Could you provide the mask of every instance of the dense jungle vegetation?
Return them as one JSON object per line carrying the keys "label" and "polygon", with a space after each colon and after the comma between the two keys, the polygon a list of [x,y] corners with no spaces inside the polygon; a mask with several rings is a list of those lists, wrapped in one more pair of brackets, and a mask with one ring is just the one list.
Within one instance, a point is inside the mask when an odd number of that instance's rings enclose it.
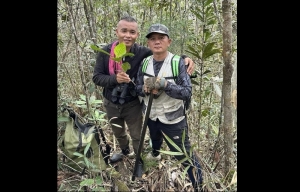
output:
{"label": "dense jungle vegetation", "polygon": [[[142,45],[146,45],[145,35],[150,25],[156,23],[162,23],[169,27],[172,42],[170,52],[187,55],[196,63],[197,78],[193,79],[193,93],[190,109],[188,113],[189,135],[193,148],[199,159],[203,169],[204,183],[206,190],[212,192],[221,191],[228,192],[237,191],[237,4],[236,0],[113,0],[57,0],[57,25],[58,29],[57,38],[57,83],[57,115],[58,119],[57,128],[58,132],[57,139],[57,187],[59,191],[194,191],[183,167],[175,163],[176,159],[164,153],[160,162],[146,164],[147,174],[134,182],[130,181],[134,164],[134,159],[125,159],[116,166],[108,166],[105,171],[96,171],[92,169],[87,169],[87,174],[81,176],[79,171],[70,169],[64,162],[62,157],[61,142],[66,125],[66,119],[62,110],[64,106],[70,106],[84,118],[102,127],[106,138],[114,151],[119,151],[118,145],[112,133],[102,105],[102,88],[95,86],[92,80],[93,71],[97,52],[90,48],[92,44],[101,47],[116,40],[115,30],[117,22],[123,14],[129,14],[137,19],[140,28],[140,35],[136,42]],[[144,155],[150,150],[149,137],[147,132],[144,145]],[[166,144],[163,149],[168,150]]]}

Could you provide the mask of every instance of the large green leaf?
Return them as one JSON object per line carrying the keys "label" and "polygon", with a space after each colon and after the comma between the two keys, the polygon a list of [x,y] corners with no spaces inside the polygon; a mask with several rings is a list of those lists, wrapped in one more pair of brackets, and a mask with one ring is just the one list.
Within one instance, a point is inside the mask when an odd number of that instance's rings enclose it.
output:
{"label": "large green leaf", "polygon": [[203,58],[207,58],[217,53],[221,53],[221,49],[212,49],[212,50],[208,52],[204,55],[203,54]]}
{"label": "large green leaf", "polygon": [[217,43],[215,42],[211,42],[207,44],[204,48],[203,55],[203,59],[205,59],[216,53],[220,53],[220,49],[213,49],[213,46]]}
{"label": "large green leaf", "polygon": [[188,45],[188,49],[190,50],[186,50],[187,52],[193,55],[197,58],[202,60],[202,58],[200,54],[201,49],[195,50],[195,48],[190,45]]}
{"label": "large green leaf", "polygon": [[120,43],[116,46],[114,50],[115,58],[122,58],[126,53],[126,46],[123,42],[121,43]]}
{"label": "large green leaf", "polygon": [[123,63],[121,67],[122,67],[123,71],[125,72],[131,68],[130,64],[128,62],[124,62],[126,63]]}

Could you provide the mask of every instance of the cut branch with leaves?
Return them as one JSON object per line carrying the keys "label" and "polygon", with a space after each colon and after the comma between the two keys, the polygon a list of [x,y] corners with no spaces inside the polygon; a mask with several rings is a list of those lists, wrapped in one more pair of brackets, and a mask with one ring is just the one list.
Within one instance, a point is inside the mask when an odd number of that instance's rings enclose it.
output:
{"label": "cut branch with leaves", "polygon": [[[108,55],[110,56],[110,59],[114,60],[117,64],[121,65],[122,70],[126,73],[131,67],[129,63],[127,62],[120,64],[120,60],[121,61],[123,57],[130,56],[130,57],[134,56],[134,54],[129,52],[128,54],[126,51],[126,45],[122,42],[123,43],[119,43],[114,49],[114,52],[115,56],[109,55],[111,54],[107,52],[95,45],[91,45],[91,49],[95,50],[93,51],[98,51]],[[130,81],[135,85],[135,84],[131,79]]]}
{"label": "cut branch with leaves", "polygon": [[[114,50],[115,57],[112,56],[107,52],[95,45],[91,45],[91,49],[95,50],[93,51],[98,51],[108,55],[110,55],[110,59],[114,60],[117,64],[119,64],[123,57],[129,56],[131,57],[135,55],[132,53],[126,53],[126,47],[124,43],[123,42],[116,45],[116,46]],[[121,67],[124,72],[126,73],[131,67],[129,63],[127,62],[123,63],[122,63]]]}

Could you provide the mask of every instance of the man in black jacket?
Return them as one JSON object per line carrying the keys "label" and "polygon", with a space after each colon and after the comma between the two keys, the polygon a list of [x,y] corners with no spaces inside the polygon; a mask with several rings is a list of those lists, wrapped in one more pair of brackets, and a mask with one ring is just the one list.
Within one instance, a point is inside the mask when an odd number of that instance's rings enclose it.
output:
{"label": "man in black jacket", "polygon": [[[139,34],[137,21],[133,17],[125,16],[120,19],[117,25],[116,33],[118,40],[101,48],[113,56],[114,56],[113,48],[119,43],[123,42],[126,46],[126,52],[130,52],[135,55],[131,57],[127,56],[123,58],[122,62],[128,62],[131,68],[126,73],[119,69],[120,66],[110,59],[108,55],[101,52],[97,55],[96,64],[94,69],[93,80],[94,83],[99,86],[104,87],[103,92],[104,99],[103,104],[106,110],[107,118],[109,119],[112,126],[112,130],[118,142],[122,152],[114,154],[110,159],[110,163],[114,163],[122,159],[123,155],[127,155],[130,153],[129,142],[129,138],[125,126],[125,121],[129,130],[132,142],[134,153],[137,154],[142,126],[143,121],[142,106],[138,97],[135,91],[135,81],[140,64],[144,58],[152,55],[152,51],[148,48],[137,44],[135,42]],[[190,75],[194,69],[194,64],[192,60],[183,55],[185,62],[188,67],[187,71]]]}

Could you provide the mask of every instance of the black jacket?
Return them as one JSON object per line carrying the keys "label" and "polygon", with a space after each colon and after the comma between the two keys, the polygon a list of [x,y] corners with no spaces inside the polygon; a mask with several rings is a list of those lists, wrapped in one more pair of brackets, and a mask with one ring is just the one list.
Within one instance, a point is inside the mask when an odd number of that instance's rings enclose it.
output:
{"label": "black jacket", "polygon": [[[103,92],[103,96],[107,99],[111,101],[112,95],[112,90],[118,85],[119,85],[116,79],[116,75],[110,75],[109,72],[109,55],[105,54],[106,53],[99,52],[96,59],[96,64],[94,69],[93,80],[94,83],[99,86],[104,87]],[[143,46],[141,46],[135,43],[131,48],[130,52],[134,54],[134,56],[130,57],[129,56],[125,57],[125,62],[123,59],[123,63],[126,62],[130,63],[131,68],[126,72],[132,80],[136,81],[137,77],[137,73],[140,65],[143,59],[151,55],[152,55],[152,51],[148,48]],[[112,43],[101,48],[110,54]],[[131,96],[130,98],[127,98],[126,102],[129,102],[138,97],[136,96]],[[117,101],[113,103],[118,103]],[[128,96],[129,97],[129,93]]]}

